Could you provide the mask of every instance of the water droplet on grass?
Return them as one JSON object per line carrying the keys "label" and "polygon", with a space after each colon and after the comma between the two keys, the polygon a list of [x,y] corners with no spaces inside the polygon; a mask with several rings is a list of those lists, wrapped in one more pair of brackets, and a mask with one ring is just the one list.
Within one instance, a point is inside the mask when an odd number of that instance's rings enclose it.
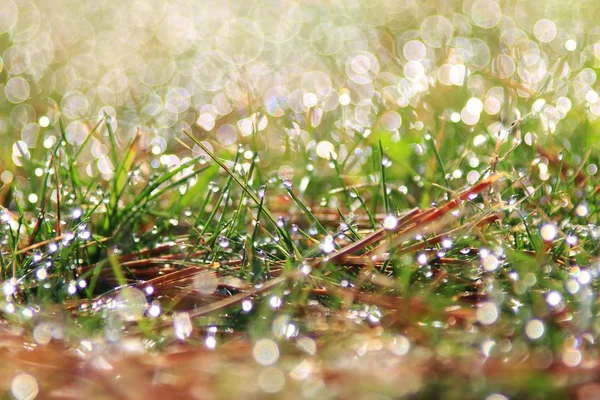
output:
{"label": "water droplet on grass", "polygon": [[154,300],[156,301],[153,301],[149,309],[148,310],[148,315],[150,315],[152,317],[158,317],[161,313],[162,312],[159,301]]}
{"label": "water droplet on grass", "polygon": [[312,271],[312,267],[309,265],[305,263],[303,263],[301,269],[303,274],[305,275],[309,275],[311,272]]}
{"label": "water droplet on grass", "polygon": [[259,198],[264,198],[266,194],[266,187],[267,186],[263,185],[258,188],[257,194]]}
{"label": "water droplet on grass", "polygon": [[208,295],[213,293],[217,290],[219,282],[216,272],[211,270],[208,270],[197,273],[194,277],[193,283],[193,287],[203,295]]}
{"label": "water droplet on grass", "polygon": [[525,332],[528,338],[532,340],[536,340],[540,338],[541,338],[544,333],[545,328],[543,322],[538,319],[535,319],[528,322],[525,327]]}
{"label": "water droplet on grass", "polygon": [[173,314],[173,322],[174,330],[176,337],[181,340],[185,340],[186,338],[190,337],[193,331],[192,323],[188,313],[186,312],[182,312]]}
{"label": "water droplet on grass", "polygon": [[9,281],[5,281],[3,285],[3,291],[5,296],[11,296],[16,292],[16,288],[14,284]]}
{"label": "water droplet on grass", "polygon": [[276,363],[279,358],[280,352],[278,347],[276,343],[269,339],[259,339],[255,344],[253,348],[253,356],[256,362],[261,365],[266,366],[272,365]]}
{"label": "water droplet on grass", "polygon": [[220,236],[217,241],[217,244],[222,248],[226,248],[229,246],[230,242],[228,238],[223,236]]}
{"label": "water droplet on grass", "polygon": [[496,256],[492,254],[489,254],[483,258],[482,263],[484,270],[490,272],[496,270],[499,264],[499,260]]}
{"label": "water droplet on grass", "polygon": [[583,204],[579,204],[575,209],[575,211],[576,215],[580,217],[584,217],[588,215],[588,210],[587,205]]}
{"label": "water droplet on grass", "polygon": [[398,223],[398,218],[394,215],[388,215],[384,218],[383,223],[383,225],[384,229],[388,230],[392,230],[396,228]]}
{"label": "water droplet on grass", "polygon": [[270,297],[269,302],[270,306],[275,309],[281,307],[282,303],[282,299],[279,297],[274,295]]}
{"label": "water droplet on grass", "polygon": [[253,306],[253,304],[251,300],[245,299],[247,300],[243,300],[241,304],[242,308],[243,311],[247,313],[248,312],[252,310]]}
{"label": "water droplet on grass", "polygon": [[546,301],[550,306],[555,307],[561,302],[562,298],[561,294],[556,291],[552,291],[548,293],[546,297]]}
{"label": "water droplet on grass", "polygon": [[323,253],[328,254],[334,251],[335,249],[335,243],[332,236],[328,235],[329,236],[326,236],[322,242],[320,247],[323,252]]}
{"label": "water droplet on grass", "polygon": [[570,246],[574,246],[576,245],[578,240],[577,236],[573,235],[568,235],[565,240],[568,245]]}
{"label": "water droplet on grass", "polygon": [[547,223],[542,226],[540,230],[540,234],[543,240],[548,242],[554,240],[558,232],[557,231],[557,226],[552,223]]}
{"label": "water droplet on grass", "polygon": [[37,324],[33,330],[33,337],[35,342],[42,345],[47,344],[51,341],[52,337],[52,328],[49,324],[45,323]]}
{"label": "water droplet on grass", "polygon": [[39,392],[38,384],[36,380],[33,376],[26,373],[19,373],[12,379],[10,387],[12,394],[16,400],[31,400],[36,398]]}
{"label": "water droplet on grass", "polygon": [[207,348],[212,349],[214,349],[216,346],[216,340],[214,336],[208,336],[205,340],[205,344]]}
{"label": "water droplet on grass", "polygon": [[476,312],[476,318],[481,324],[485,325],[489,325],[493,324],[498,319],[499,313],[497,306],[493,303],[489,302],[485,302],[479,307]]}
{"label": "water droplet on grass", "polygon": [[115,299],[115,309],[118,315],[125,321],[135,321],[141,318],[146,310],[146,306],[147,306],[145,294],[141,290],[130,287],[124,287],[119,292],[119,293]]}
{"label": "water droplet on grass", "polygon": [[407,354],[410,348],[410,343],[408,339],[404,336],[400,335],[397,335],[393,340],[389,347],[392,352],[397,355],[402,356]]}
{"label": "water droplet on grass", "polygon": [[45,268],[41,268],[36,271],[36,276],[38,280],[45,280],[48,276],[47,270]]}
{"label": "water droplet on grass", "polygon": [[77,291],[77,287],[75,282],[74,281],[70,281],[67,288],[67,292],[71,295],[74,295]]}
{"label": "water droplet on grass", "polygon": [[283,217],[278,217],[277,221],[277,225],[278,227],[283,228],[285,225],[285,221]]}
{"label": "water droplet on grass", "polygon": [[581,363],[582,359],[582,355],[581,351],[575,348],[570,348],[572,349],[565,349],[562,355],[562,360],[564,364],[568,367],[575,367]]}

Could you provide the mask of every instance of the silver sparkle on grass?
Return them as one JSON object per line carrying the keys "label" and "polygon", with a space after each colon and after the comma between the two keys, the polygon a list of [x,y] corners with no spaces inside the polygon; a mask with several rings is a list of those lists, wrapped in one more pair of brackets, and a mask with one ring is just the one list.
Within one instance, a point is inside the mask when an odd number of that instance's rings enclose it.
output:
{"label": "silver sparkle on grass", "polygon": [[159,302],[155,300],[156,301],[153,301],[148,310],[148,315],[155,318],[159,316],[162,312],[162,310]]}
{"label": "silver sparkle on grass", "polygon": [[224,236],[220,236],[217,240],[217,244],[222,248],[226,248],[229,247],[230,243],[229,239],[228,238]]}
{"label": "silver sparkle on grass", "polygon": [[39,388],[38,383],[34,376],[27,373],[19,373],[12,378],[10,385],[10,390],[15,399],[20,400],[30,400],[34,399],[38,396],[39,392]]}
{"label": "silver sparkle on grass", "polygon": [[186,312],[181,312],[173,314],[173,324],[175,336],[181,340],[184,340],[191,336],[193,329],[192,323],[189,314]]}
{"label": "silver sparkle on grass", "polygon": [[204,270],[206,271],[201,271],[195,274],[193,282],[193,288],[199,292],[203,295],[209,295],[213,293],[217,290],[219,284],[219,280],[215,271],[209,270]]}
{"label": "silver sparkle on grass", "polygon": [[269,366],[275,364],[279,358],[280,352],[278,345],[274,341],[269,339],[264,338],[260,339],[254,344],[252,352],[254,358],[257,363],[263,366]]}
{"label": "silver sparkle on grass", "polygon": [[537,340],[541,338],[543,336],[545,328],[543,323],[541,320],[537,319],[533,319],[526,324],[525,328],[525,332],[528,338],[532,340]]}
{"label": "silver sparkle on grass", "polygon": [[215,348],[217,344],[216,338],[212,335],[209,335],[205,340],[205,346],[210,349],[215,349]]}
{"label": "silver sparkle on grass", "polygon": [[243,311],[247,313],[251,311],[253,307],[253,304],[251,300],[247,299],[246,299],[241,302],[242,309]]}
{"label": "silver sparkle on grass", "polygon": [[540,235],[544,241],[548,242],[553,241],[556,237],[558,233],[558,231],[556,225],[552,223],[545,223],[540,229]]}
{"label": "silver sparkle on grass", "polygon": [[484,270],[489,272],[494,271],[498,268],[499,264],[499,261],[495,254],[487,254],[482,260],[482,265]]}
{"label": "silver sparkle on grass", "polygon": [[115,309],[118,315],[125,321],[135,321],[141,319],[146,309],[147,305],[145,293],[138,289],[131,287],[124,287],[119,292],[115,299]]}
{"label": "silver sparkle on grass", "polygon": [[476,318],[481,324],[486,325],[490,325],[496,322],[499,316],[499,312],[498,308],[495,303],[489,302],[485,302],[479,306],[476,312]]}
{"label": "silver sparkle on grass", "polygon": [[394,215],[388,215],[384,217],[382,224],[385,230],[393,230],[397,227],[398,223],[398,218]]}
{"label": "silver sparkle on grass", "polygon": [[335,249],[335,243],[333,238],[331,235],[327,235],[323,240],[320,247],[324,254],[328,254],[333,252]]}

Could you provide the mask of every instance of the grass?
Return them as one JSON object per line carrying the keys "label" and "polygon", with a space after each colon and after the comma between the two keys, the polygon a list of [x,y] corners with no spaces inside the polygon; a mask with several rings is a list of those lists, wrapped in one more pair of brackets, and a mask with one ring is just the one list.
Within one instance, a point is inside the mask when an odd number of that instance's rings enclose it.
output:
{"label": "grass", "polygon": [[[34,118],[40,133],[33,146],[13,123],[0,141],[7,154],[0,155],[0,271],[2,283],[0,353],[11,361],[0,366],[0,388],[8,398],[211,398],[535,398],[599,398],[597,277],[599,272],[599,136],[594,104],[560,85],[576,86],[596,71],[597,60],[585,59],[580,66],[569,55],[529,34],[547,58],[548,76],[543,82],[526,81],[528,52],[517,46],[510,53],[522,72],[506,77],[498,65],[472,69],[463,84],[442,84],[441,72],[431,71],[432,86],[403,103],[400,78],[411,73],[401,46],[388,51],[397,62],[384,65],[385,55],[372,47],[383,69],[359,91],[342,76],[357,74],[362,64],[348,66],[316,38],[312,51],[329,64],[336,107],[330,107],[324,93],[314,106],[307,86],[324,78],[318,74],[292,88],[304,90],[303,110],[297,111],[291,93],[279,116],[251,79],[220,92],[234,106],[210,127],[200,124],[201,106],[176,113],[177,122],[157,134],[159,115],[144,113],[157,92],[167,100],[176,82],[165,82],[153,93],[140,91],[132,80],[128,99],[93,119],[84,114],[74,119],[72,107],[65,100],[38,114],[52,117],[46,126]],[[392,19],[373,28],[348,10],[356,25],[379,35],[382,53],[387,39],[403,43],[401,32]],[[480,20],[471,32],[497,57],[511,29],[482,30]],[[44,97],[33,92],[26,102],[2,102],[5,115],[21,112]],[[438,48],[427,42],[430,61],[451,62],[450,42]],[[498,112],[489,112],[493,96],[479,87],[503,89]],[[2,70],[0,78],[5,86],[14,74]],[[485,107],[472,122],[471,105]],[[353,94],[352,103],[344,103],[345,92]],[[94,83],[100,93],[108,83]],[[81,126],[86,135],[72,136]]]}

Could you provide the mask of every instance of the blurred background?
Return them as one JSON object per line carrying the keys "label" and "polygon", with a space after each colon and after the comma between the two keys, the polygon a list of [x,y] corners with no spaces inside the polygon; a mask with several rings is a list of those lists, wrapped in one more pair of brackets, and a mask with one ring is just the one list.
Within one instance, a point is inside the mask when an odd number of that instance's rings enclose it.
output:
{"label": "blurred background", "polygon": [[[463,142],[472,140],[484,151],[488,135],[471,136],[474,128],[483,126],[499,138],[506,141],[510,124],[535,114],[536,120],[522,136],[528,144],[546,142],[548,135],[560,134],[560,140],[569,142],[578,133],[577,146],[590,146],[598,142],[594,122],[600,113],[596,83],[596,69],[600,55],[600,8],[595,0],[561,2],[472,0],[456,1],[379,0],[375,1],[172,1],[144,0],[126,1],[0,0],[0,146],[0,182],[7,184],[20,179],[22,189],[29,184],[19,169],[25,160],[37,159],[59,139],[59,118],[69,145],[79,148],[99,121],[100,127],[80,153],[78,166],[89,175],[109,178],[114,168],[108,151],[106,121],[116,133],[121,148],[131,141],[138,127],[141,135],[140,146],[152,160],[152,167],[176,165],[202,150],[188,141],[191,150],[174,142],[184,128],[193,131],[210,148],[236,150],[238,145],[250,145],[263,156],[260,164],[282,178],[293,178],[314,168],[311,164],[333,156],[348,165],[348,173],[359,171],[367,159],[371,144],[380,140],[391,149],[392,162],[401,162],[409,156],[410,146],[438,128],[439,119],[451,120],[458,127],[447,135]],[[593,121],[584,134],[575,132],[583,119]],[[302,168],[295,167],[294,154],[302,154]],[[286,160],[269,158],[269,151],[284,155]],[[416,152],[427,150],[424,143]]]}
{"label": "blurred background", "polygon": [[[139,146],[151,169],[172,168],[204,151],[181,134],[183,129],[191,131],[210,149],[231,154],[246,145],[246,160],[258,153],[262,170],[279,179],[298,179],[323,166],[323,174],[334,173],[327,165],[331,155],[340,162],[348,179],[364,170],[373,144],[381,142],[388,151],[389,160],[391,179],[412,179],[417,191],[421,175],[427,179],[429,162],[420,157],[431,149],[430,137],[447,121],[454,123],[443,136],[448,145],[438,148],[441,158],[456,159],[457,150],[463,154],[446,177],[473,184],[483,173],[478,153],[489,154],[497,143],[512,140],[533,145],[586,149],[597,145],[599,137],[596,121],[600,111],[596,80],[600,51],[600,7],[596,1],[556,2],[474,0],[456,1],[183,1],[50,1],[0,0],[0,147],[0,183],[17,187],[16,196],[32,191],[31,171],[41,177],[47,151],[64,135],[66,143],[79,153],[76,167],[87,176],[108,180],[115,167],[109,154],[112,144],[123,150],[139,131]],[[118,142],[109,144],[108,123]],[[517,133],[510,130],[517,122],[521,128]],[[39,200],[35,195],[29,199],[32,206]]]}

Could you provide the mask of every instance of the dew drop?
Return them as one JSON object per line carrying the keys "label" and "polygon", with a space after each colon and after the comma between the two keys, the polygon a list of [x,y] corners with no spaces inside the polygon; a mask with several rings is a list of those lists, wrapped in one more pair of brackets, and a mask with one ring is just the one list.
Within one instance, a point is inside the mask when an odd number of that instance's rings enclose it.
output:
{"label": "dew drop", "polygon": [[245,299],[247,300],[243,300],[241,304],[242,308],[243,311],[246,312],[246,313],[251,311],[253,307],[253,304],[251,300]]}
{"label": "dew drop", "polygon": [[19,373],[12,379],[10,387],[12,394],[16,400],[31,400],[37,397],[39,390],[38,384],[36,380],[33,376],[26,373]]}
{"label": "dew drop", "polygon": [[228,238],[224,236],[220,236],[217,240],[217,243],[221,248],[225,248],[229,247],[230,242]]}
{"label": "dew drop", "polygon": [[193,285],[194,289],[198,291],[204,295],[208,295],[213,293],[217,290],[219,282],[216,272],[211,270],[206,270],[198,273],[194,276]]}
{"label": "dew drop", "polygon": [[173,322],[174,330],[176,337],[180,339],[180,340],[184,340],[192,335],[193,329],[192,323],[189,314],[186,312],[182,312],[173,314]]}
{"label": "dew drop", "polygon": [[486,325],[490,325],[494,323],[497,319],[499,315],[498,309],[495,304],[490,302],[486,302],[479,307],[476,312],[476,318],[481,324]]}
{"label": "dew drop", "polygon": [[582,356],[581,352],[577,349],[573,348],[574,349],[565,349],[561,357],[563,362],[567,367],[575,367],[580,364],[582,360]]}
{"label": "dew drop", "polygon": [[205,340],[205,344],[207,348],[212,349],[214,349],[216,346],[216,340],[214,336],[208,336]]}
{"label": "dew drop", "polygon": [[320,247],[323,252],[323,253],[328,254],[334,251],[335,249],[335,243],[332,236],[328,234],[322,242]]}
{"label": "dew drop", "polygon": [[396,228],[398,223],[398,218],[394,215],[387,215],[383,220],[383,225],[384,229],[388,230],[392,230]]}
{"label": "dew drop", "polygon": [[41,268],[36,271],[36,275],[37,279],[41,281],[46,279],[48,276],[47,270],[45,268]]}
{"label": "dew drop", "polygon": [[266,187],[267,186],[263,185],[259,187],[257,193],[258,197],[262,199],[263,198],[265,197],[266,193]]}
{"label": "dew drop", "polygon": [[266,366],[272,365],[278,361],[280,353],[277,344],[273,341],[269,339],[264,338],[258,340],[255,344],[253,348],[253,356],[256,362],[261,365]]}
{"label": "dew drop", "polygon": [[547,223],[542,226],[540,230],[540,234],[543,240],[549,242],[555,239],[556,236],[558,232],[557,233],[557,228],[555,224],[551,223]]}
{"label": "dew drop", "polygon": [[312,267],[308,264],[304,263],[301,268],[303,274],[305,275],[309,275],[311,273],[312,269]]}
{"label": "dew drop", "polygon": [[159,316],[160,315],[162,311],[159,302],[155,300],[156,301],[153,301],[148,311],[148,315],[155,318]]}
{"label": "dew drop", "polygon": [[494,255],[493,254],[489,254],[483,258],[482,263],[484,270],[490,272],[495,270],[498,268],[499,262],[498,258]]}
{"label": "dew drop", "polygon": [[140,319],[143,315],[147,306],[145,294],[141,290],[131,287],[124,287],[119,292],[119,293],[115,299],[115,308],[118,315],[125,321],[135,321]]}
{"label": "dew drop", "polygon": [[393,353],[397,355],[402,356],[407,354],[410,348],[410,342],[405,336],[399,335],[395,337],[390,345],[390,349]]}
{"label": "dew drop", "polygon": [[548,293],[546,297],[546,301],[550,306],[555,307],[561,302],[562,298],[561,294],[556,291],[552,291]]}
{"label": "dew drop", "polygon": [[275,309],[280,308],[282,304],[282,299],[279,297],[274,295],[270,297],[269,302],[270,306]]}
{"label": "dew drop", "polygon": [[544,326],[543,322],[538,319],[535,319],[528,322],[525,327],[525,332],[528,338],[532,340],[536,340],[540,338],[541,338],[544,333]]}
{"label": "dew drop", "polygon": [[74,281],[70,281],[68,285],[67,290],[70,295],[74,295],[77,291],[77,287],[75,282]]}
{"label": "dew drop", "polygon": [[5,281],[3,284],[3,291],[5,296],[11,296],[16,292],[16,288],[14,284],[9,281]]}
{"label": "dew drop", "polygon": [[584,217],[588,215],[588,210],[587,205],[583,204],[579,204],[575,209],[575,214],[580,217]]}

